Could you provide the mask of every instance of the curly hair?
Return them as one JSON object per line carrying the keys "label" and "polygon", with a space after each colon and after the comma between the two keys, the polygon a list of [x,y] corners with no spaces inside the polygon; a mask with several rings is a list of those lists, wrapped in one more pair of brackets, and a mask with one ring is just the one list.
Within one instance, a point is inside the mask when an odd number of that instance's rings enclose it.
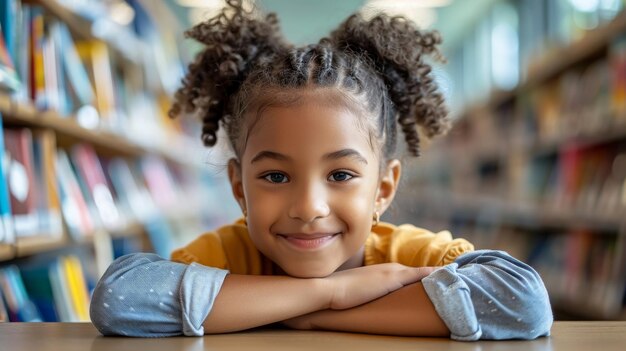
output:
{"label": "curly hair", "polygon": [[442,42],[438,33],[418,30],[413,23],[402,17],[390,17],[381,13],[368,21],[358,14],[352,15],[327,37],[314,44],[296,48],[282,38],[275,13],[260,16],[257,12],[244,11],[241,0],[227,0],[227,6],[219,15],[188,30],[185,35],[206,45],[191,64],[169,112],[170,117],[175,117],[183,112],[198,114],[202,121],[202,141],[208,147],[215,145],[220,124],[224,126],[236,153],[242,152],[239,141],[242,133],[245,113],[253,109],[277,103],[286,103],[299,92],[312,88],[334,88],[351,99],[363,102],[374,119],[378,136],[383,146],[383,155],[386,160],[395,152],[397,122],[404,134],[410,155],[419,156],[419,127],[428,138],[447,132],[450,125],[443,97],[433,80],[430,66],[425,60],[426,55],[444,61],[436,46]]}

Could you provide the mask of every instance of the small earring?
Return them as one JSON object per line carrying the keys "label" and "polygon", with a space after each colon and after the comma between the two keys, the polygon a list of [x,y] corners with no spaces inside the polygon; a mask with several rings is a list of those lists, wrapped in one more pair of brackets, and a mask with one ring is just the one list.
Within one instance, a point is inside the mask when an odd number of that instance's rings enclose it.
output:
{"label": "small earring", "polygon": [[247,211],[244,209],[242,210],[244,218],[243,219],[244,222],[247,226]]}
{"label": "small earring", "polygon": [[379,211],[375,211],[375,212],[373,216],[373,222],[374,220],[373,226],[377,226],[380,222],[380,215]]}

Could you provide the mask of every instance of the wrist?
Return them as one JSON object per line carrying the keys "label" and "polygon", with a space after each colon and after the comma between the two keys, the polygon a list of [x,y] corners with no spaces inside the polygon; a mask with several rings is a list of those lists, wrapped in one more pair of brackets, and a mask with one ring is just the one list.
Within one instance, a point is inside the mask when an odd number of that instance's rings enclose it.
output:
{"label": "wrist", "polygon": [[332,281],[326,277],[327,278],[315,278],[311,279],[314,285],[314,291],[316,291],[316,296],[319,296],[320,299],[319,310],[325,310],[330,308],[332,304],[333,298],[333,292],[334,290],[332,286]]}

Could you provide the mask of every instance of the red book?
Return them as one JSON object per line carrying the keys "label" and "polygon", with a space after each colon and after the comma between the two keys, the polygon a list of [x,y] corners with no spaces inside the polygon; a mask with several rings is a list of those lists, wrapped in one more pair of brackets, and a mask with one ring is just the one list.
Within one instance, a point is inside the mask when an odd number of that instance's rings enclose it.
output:
{"label": "red book", "polygon": [[38,228],[35,179],[33,157],[33,140],[31,130],[26,128],[20,129],[4,129],[5,148],[10,157],[7,172],[8,185],[10,197],[11,207],[14,218],[15,231],[17,236],[28,236],[37,234]]}
{"label": "red book", "polygon": [[122,220],[106,178],[101,164],[96,153],[91,146],[85,144],[81,144],[74,147],[72,151],[72,158],[79,174],[85,182],[85,184],[89,190],[98,213],[105,227],[110,228],[114,228],[120,225]]}

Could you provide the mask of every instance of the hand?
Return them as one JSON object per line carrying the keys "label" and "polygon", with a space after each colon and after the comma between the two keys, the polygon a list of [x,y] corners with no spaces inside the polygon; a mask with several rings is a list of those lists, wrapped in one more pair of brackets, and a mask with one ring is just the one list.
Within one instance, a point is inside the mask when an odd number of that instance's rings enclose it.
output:
{"label": "hand", "polygon": [[336,272],[324,279],[330,284],[332,294],[329,308],[336,310],[346,309],[360,305],[369,302],[396,290],[406,285],[414,283],[419,281],[440,267],[411,267],[396,263],[386,263],[362,267]]}

